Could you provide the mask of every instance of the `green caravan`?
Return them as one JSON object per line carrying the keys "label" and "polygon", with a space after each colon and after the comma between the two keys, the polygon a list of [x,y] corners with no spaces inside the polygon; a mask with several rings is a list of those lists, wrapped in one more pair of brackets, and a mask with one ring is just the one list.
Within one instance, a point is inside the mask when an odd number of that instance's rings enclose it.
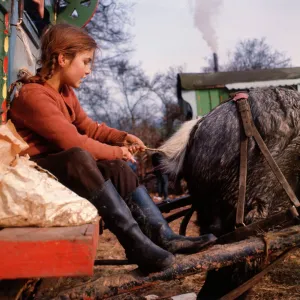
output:
{"label": "green caravan", "polygon": [[264,69],[258,70],[220,72],[206,73],[180,73],[177,77],[177,89],[178,101],[184,115],[187,120],[196,118],[200,116],[204,116],[221,103],[229,99],[231,95],[239,91],[248,91],[253,88],[270,87],[282,86],[298,90],[300,90],[300,67],[294,67],[292,68]]}

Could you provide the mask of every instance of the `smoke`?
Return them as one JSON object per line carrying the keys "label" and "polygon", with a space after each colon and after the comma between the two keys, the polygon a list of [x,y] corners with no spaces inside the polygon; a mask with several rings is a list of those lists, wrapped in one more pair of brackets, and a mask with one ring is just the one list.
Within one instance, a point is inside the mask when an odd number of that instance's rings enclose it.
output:
{"label": "smoke", "polygon": [[213,52],[218,52],[218,41],[216,31],[214,27],[214,18],[219,12],[220,7],[222,4],[222,0],[189,0],[189,5],[194,18],[194,23],[195,27],[199,29],[202,34],[204,39]]}

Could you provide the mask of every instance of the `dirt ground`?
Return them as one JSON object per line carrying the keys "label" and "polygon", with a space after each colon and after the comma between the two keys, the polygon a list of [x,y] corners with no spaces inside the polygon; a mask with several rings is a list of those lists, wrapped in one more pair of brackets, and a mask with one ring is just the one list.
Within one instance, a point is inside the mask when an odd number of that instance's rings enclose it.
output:
{"label": "dirt ground", "polygon": [[[300,249],[297,249],[287,256],[283,262],[265,276],[258,285],[253,288],[246,299],[300,299]],[[205,275],[200,274],[195,275],[167,282],[163,282],[159,284],[109,298],[113,300],[128,300],[151,299],[169,299],[173,296],[189,293],[197,293],[200,289],[205,279]],[[35,299],[78,299],[76,295],[72,296],[72,288],[92,282],[102,276],[107,276],[114,272],[114,274],[123,272],[135,268],[131,266],[116,267],[106,266],[95,267],[95,275],[91,278],[62,278],[58,280],[44,280],[40,286]],[[125,259],[124,251],[118,242],[115,236],[106,229],[100,237],[97,255],[97,259]],[[198,229],[195,224],[195,216],[194,214],[188,228],[187,235],[193,236],[197,235]],[[174,231],[178,233],[181,219],[178,219],[170,224]],[[40,297],[45,290],[48,297]],[[81,299],[87,300],[94,299],[89,297],[85,297]],[[151,294],[157,296],[157,298],[152,298]],[[70,296],[65,297],[66,294]]]}

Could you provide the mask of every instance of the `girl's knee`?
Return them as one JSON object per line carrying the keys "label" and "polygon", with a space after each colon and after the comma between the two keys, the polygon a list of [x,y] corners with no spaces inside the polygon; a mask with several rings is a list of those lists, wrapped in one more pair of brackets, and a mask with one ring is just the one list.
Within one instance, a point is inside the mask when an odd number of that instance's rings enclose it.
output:
{"label": "girl's knee", "polygon": [[132,170],[129,165],[125,161],[121,160],[116,160],[115,163],[116,161],[116,166],[120,173],[121,172],[127,174],[130,176],[134,175],[135,176],[134,172]]}
{"label": "girl's knee", "polygon": [[110,161],[110,167],[113,173],[120,178],[122,178],[126,181],[137,181],[137,179],[136,175],[127,163],[128,162],[126,162],[122,160],[112,160],[114,161]]}
{"label": "girl's knee", "polygon": [[91,164],[96,165],[96,161],[95,160],[89,152],[79,147],[73,147],[68,150],[67,149],[67,154],[69,162],[77,164]]}

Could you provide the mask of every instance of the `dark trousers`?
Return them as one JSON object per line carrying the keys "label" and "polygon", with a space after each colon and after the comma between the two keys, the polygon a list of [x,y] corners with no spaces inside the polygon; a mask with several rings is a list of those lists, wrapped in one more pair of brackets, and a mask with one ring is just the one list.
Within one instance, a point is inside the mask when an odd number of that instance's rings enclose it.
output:
{"label": "dark trousers", "polygon": [[155,173],[157,181],[157,191],[160,197],[164,196],[165,199],[168,198],[168,175],[161,173],[163,172],[157,171]]}
{"label": "dark trousers", "polygon": [[136,189],[139,185],[137,177],[125,161],[121,160],[101,161],[95,161],[93,157],[86,151],[80,148],[74,147],[74,148],[54,154],[47,155],[46,157],[40,157],[38,156],[30,158],[40,166],[55,175],[61,183],[82,197],[89,199],[94,192],[102,188],[103,183],[109,179],[110,179],[122,198],[124,199]]}

